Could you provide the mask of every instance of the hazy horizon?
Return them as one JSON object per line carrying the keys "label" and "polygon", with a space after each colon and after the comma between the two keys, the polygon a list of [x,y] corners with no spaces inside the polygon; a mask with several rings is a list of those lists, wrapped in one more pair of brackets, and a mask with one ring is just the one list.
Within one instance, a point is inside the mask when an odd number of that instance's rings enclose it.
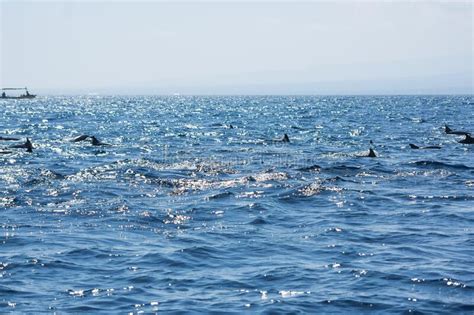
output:
{"label": "hazy horizon", "polygon": [[187,2],[80,2],[2,1],[0,5],[1,26],[0,37],[0,87],[28,86],[33,94],[84,94],[169,95],[175,93],[186,95],[260,95],[264,94],[297,95],[473,94],[474,55],[473,50],[473,4],[467,1],[451,3],[443,2],[297,2]]}

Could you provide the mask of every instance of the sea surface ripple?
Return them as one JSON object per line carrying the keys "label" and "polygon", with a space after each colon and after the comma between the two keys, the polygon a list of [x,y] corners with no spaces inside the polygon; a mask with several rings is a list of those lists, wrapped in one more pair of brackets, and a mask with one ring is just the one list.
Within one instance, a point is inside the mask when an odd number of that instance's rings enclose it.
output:
{"label": "sea surface ripple", "polygon": [[[474,132],[474,96],[169,96],[73,96],[67,97],[39,97],[34,100],[0,100],[0,136],[30,137],[35,147],[33,154],[17,149],[0,157],[0,312],[37,313],[268,313],[440,313],[474,313],[474,147],[457,143],[462,137],[444,134],[444,124]],[[93,135],[112,146],[96,147],[87,142],[69,142],[81,134]],[[443,146],[441,150],[411,150],[408,143]],[[370,139],[378,156],[374,159],[358,157],[367,153]],[[291,143],[275,142],[286,133],[290,136]],[[0,141],[3,150],[13,142]]]}

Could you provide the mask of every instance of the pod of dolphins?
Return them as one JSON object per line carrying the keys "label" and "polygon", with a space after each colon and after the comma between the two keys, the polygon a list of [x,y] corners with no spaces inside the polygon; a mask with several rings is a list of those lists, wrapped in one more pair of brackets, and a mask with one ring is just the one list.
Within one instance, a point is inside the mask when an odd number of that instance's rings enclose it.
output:
{"label": "pod of dolphins", "polygon": [[[457,131],[453,130],[446,124],[444,128],[446,134],[453,135],[463,135],[466,137],[458,142],[462,144],[474,144],[474,139],[469,132],[463,131]],[[85,141],[89,139],[93,146],[111,146],[111,144],[105,143],[99,140],[94,136],[86,135],[82,135],[70,141],[72,142],[78,142]],[[33,152],[34,147],[30,139],[27,137],[25,143],[21,144],[14,145],[7,147],[10,149],[26,149],[27,152]],[[409,145],[411,149],[441,149],[441,146],[420,146],[410,143]],[[272,140],[272,142],[289,143],[290,141],[289,136],[285,133],[283,137],[279,139]],[[19,138],[9,137],[4,137],[0,136],[0,141],[16,141],[20,140]],[[369,157],[373,158],[377,157],[375,152],[371,147],[368,154],[362,157]],[[7,150],[1,150],[0,154],[8,154],[13,153],[13,151]],[[233,128],[232,124],[230,128]],[[372,144],[372,141],[369,142]]]}
{"label": "pod of dolphins", "polygon": [[[73,142],[77,142],[84,141],[88,139],[90,139],[92,145],[95,146],[111,146],[111,144],[106,143],[102,142],[99,140],[94,136],[84,135],[82,135],[70,141]],[[8,147],[9,149],[14,148],[26,149],[27,152],[33,152],[34,147],[30,139],[28,138],[27,137],[25,143],[21,144],[13,145]],[[1,137],[0,135],[0,141],[16,141],[20,140],[19,138],[9,137]],[[0,154],[6,154],[13,153],[13,151],[5,150],[0,150]]]}

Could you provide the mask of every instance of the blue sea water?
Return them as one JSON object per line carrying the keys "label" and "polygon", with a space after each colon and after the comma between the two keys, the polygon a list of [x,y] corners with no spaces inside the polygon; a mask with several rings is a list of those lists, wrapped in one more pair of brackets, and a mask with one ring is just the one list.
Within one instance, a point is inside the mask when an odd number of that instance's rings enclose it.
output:
{"label": "blue sea water", "polygon": [[[0,141],[0,148],[23,142],[28,136],[36,147],[32,154],[18,148],[0,157],[0,313],[242,313],[474,313],[474,146],[456,143],[463,137],[444,134],[444,124],[474,132],[474,96],[271,96],[171,97],[79,96],[75,97],[39,97],[34,100],[0,100],[0,136],[21,136],[21,141]],[[93,135],[112,146],[92,146],[90,142],[69,142],[81,134]],[[440,150],[411,150],[407,144],[442,145]],[[378,157],[365,159],[371,140]],[[273,142],[285,133],[289,135],[291,143]]]}

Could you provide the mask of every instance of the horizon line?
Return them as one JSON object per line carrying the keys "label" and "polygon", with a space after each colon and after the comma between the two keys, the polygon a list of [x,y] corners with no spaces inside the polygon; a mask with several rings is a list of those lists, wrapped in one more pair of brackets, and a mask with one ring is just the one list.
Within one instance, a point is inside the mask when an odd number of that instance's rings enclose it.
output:
{"label": "horizon line", "polygon": [[472,93],[392,93],[343,93],[339,94],[329,93],[328,94],[322,93],[309,94],[303,93],[298,93],[270,94],[266,93],[258,94],[252,93],[244,94],[246,93],[238,94],[230,93],[218,94],[178,93],[174,94],[164,93],[163,94],[157,93],[144,93],[140,94],[128,93],[62,93],[49,93],[41,95],[37,95],[37,97],[58,96],[173,96],[177,97],[184,96],[474,96],[474,92]]}

